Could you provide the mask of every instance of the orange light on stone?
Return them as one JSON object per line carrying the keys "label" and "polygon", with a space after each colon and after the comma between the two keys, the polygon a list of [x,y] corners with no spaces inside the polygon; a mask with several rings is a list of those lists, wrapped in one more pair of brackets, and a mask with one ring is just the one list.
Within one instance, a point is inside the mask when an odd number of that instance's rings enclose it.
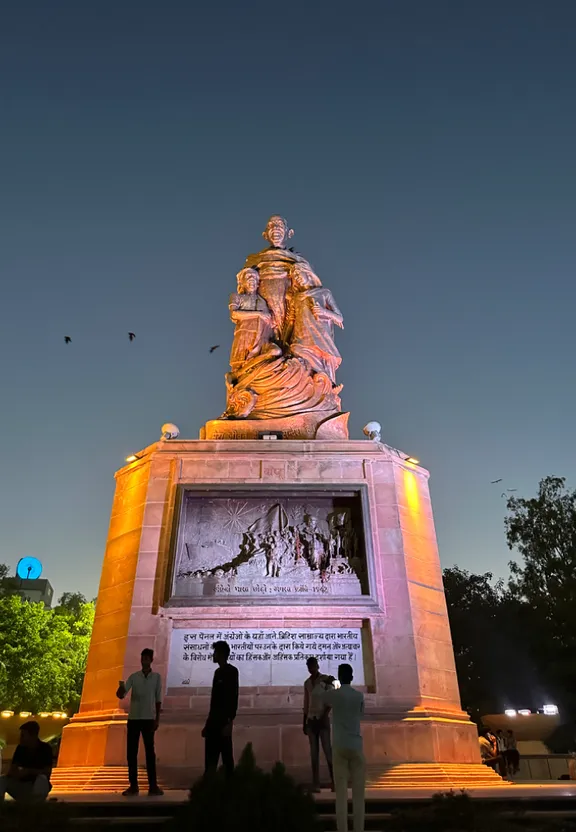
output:
{"label": "orange light on stone", "polygon": [[416,516],[420,514],[421,509],[419,488],[418,481],[416,474],[408,469],[404,469],[403,474],[405,497],[406,495],[406,502],[412,516]]}

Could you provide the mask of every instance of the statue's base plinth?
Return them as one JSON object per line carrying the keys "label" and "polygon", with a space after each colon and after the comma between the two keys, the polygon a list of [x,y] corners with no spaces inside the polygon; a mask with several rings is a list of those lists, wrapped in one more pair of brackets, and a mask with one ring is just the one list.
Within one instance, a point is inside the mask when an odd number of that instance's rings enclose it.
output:
{"label": "statue's base plinth", "polygon": [[[310,746],[302,731],[303,683],[307,676],[306,657],[315,654],[324,670],[347,660],[359,669],[354,683],[365,693],[366,712],[362,730],[370,783],[385,787],[427,786],[442,791],[497,777],[481,763],[476,727],[461,708],[426,471],[379,442],[317,438],[330,424],[345,429],[347,413],[323,421],[318,413],[308,424],[313,440],[268,442],[215,433],[221,428],[273,430],[272,422],[215,421],[205,427],[219,440],[162,440],[146,449],[116,474],[116,489],[80,710],[64,729],[58,762],[61,768],[93,768],[96,786],[117,783],[117,768],[126,762],[126,703],[115,698],[118,682],[138,669],[142,648],[154,649],[154,668],[162,675],[165,693],[156,744],[159,775],[167,786],[187,787],[203,768],[204,746],[201,731],[209,711],[213,673],[209,645],[220,638],[252,646],[232,661],[240,672],[240,701],[233,732],[237,758],[250,741],[259,765],[270,770],[278,759],[299,779],[310,781]],[[228,522],[243,530],[252,527],[252,505],[262,518],[277,504],[292,523],[299,524],[299,506],[311,508],[323,522],[331,511],[349,510],[358,534],[363,592],[343,586],[352,576],[338,573],[324,579],[339,592],[322,592],[312,571],[305,581],[283,561],[275,577],[266,575],[265,558],[245,577],[240,563],[236,575],[215,574],[201,595],[192,591],[195,570],[206,571],[208,546],[220,546]],[[261,641],[271,632],[267,659],[255,660]],[[361,660],[354,659],[355,634],[360,639]],[[273,424],[288,438],[287,419]],[[287,637],[296,639],[290,652],[280,647]],[[192,572],[188,587],[179,573]],[[219,562],[225,563],[233,552],[228,548]],[[229,507],[216,513],[216,503]],[[198,645],[192,652],[179,646]],[[230,589],[216,595],[217,586]]]}
{"label": "statue's base plinth", "polygon": [[200,432],[200,440],[260,439],[263,434],[281,433],[283,439],[292,440],[320,439],[325,440],[348,440],[348,424],[349,413],[331,412],[324,412],[307,413],[276,419],[255,420],[245,419],[216,419],[207,422]]}

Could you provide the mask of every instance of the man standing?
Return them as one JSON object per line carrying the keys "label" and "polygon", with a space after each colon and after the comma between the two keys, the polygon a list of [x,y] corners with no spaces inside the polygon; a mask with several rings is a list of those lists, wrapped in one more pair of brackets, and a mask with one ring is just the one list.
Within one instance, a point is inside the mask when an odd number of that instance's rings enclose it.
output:
{"label": "man standing", "polygon": [[309,738],[314,793],[320,791],[320,743],[324,752],[329,770],[333,789],[334,785],[334,778],[332,764],[332,753],[330,733],[329,707],[323,702],[323,695],[332,683],[333,677],[320,674],[318,660],[314,657],[310,657],[307,661],[307,667],[310,674],[309,678],[304,682],[303,732]]}
{"label": "man standing", "polygon": [[238,709],[239,679],[238,670],[228,663],[230,648],[226,641],[218,641],[213,644],[213,660],[218,666],[214,674],[209,714],[202,735],[205,740],[205,776],[216,771],[220,756],[228,778],[232,777],[234,770],[234,763],[232,733],[233,723]]}
{"label": "man standing", "polygon": [[39,724],[33,720],[20,726],[20,742],[14,752],[10,768],[6,776],[0,778],[0,802],[4,801],[6,792],[16,801],[31,801],[38,802],[45,801],[51,789],[50,778],[53,762],[52,748],[46,743],[39,740]]}
{"label": "man standing", "polygon": [[360,723],[364,710],[364,698],[362,693],[352,688],[353,670],[349,664],[341,664],[338,669],[339,689],[326,691],[323,698],[326,704],[332,708],[334,737],[334,773],[336,797],[337,832],[348,832],[348,781],[351,780],[353,806],[354,832],[364,832],[365,800],[365,762],[363,752],[363,743],[360,728]]}
{"label": "man standing", "polygon": [[138,752],[140,733],[144,743],[146,758],[146,766],[149,786],[148,795],[159,796],[164,792],[158,787],[156,773],[156,761],[154,743],[154,736],[159,725],[162,697],[162,682],[160,674],[152,671],[151,667],[154,655],[152,649],[144,649],[141,654],[141,670],[130,675],[127,681],[120,681],[116,696],[123,700],[128,692],[132,690],[127,726],[127,756],[129,780],[129,788],[123,792],[123,796],[134,796],[139,794],[138,777]]}

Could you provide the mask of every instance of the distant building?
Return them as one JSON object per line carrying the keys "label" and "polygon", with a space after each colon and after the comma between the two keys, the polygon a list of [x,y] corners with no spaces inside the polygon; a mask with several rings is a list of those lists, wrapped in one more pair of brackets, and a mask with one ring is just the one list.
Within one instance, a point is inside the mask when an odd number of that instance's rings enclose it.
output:
{"label": "distant building", "polygon": [[22,598],[27,601],[33,603],[43,602],[46,608],[50,608],[52,603],[53,595],[53,588],[48,579],[43,578],[33,579],[28,579],[12,578],[11,581],[14,587],[14,594],[18,594]]}

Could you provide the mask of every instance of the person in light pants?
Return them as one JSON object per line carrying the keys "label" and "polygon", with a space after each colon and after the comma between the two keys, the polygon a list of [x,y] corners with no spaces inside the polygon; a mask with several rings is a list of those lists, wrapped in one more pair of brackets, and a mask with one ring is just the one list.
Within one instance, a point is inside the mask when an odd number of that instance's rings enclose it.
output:
{"label": "person in light pants", "polygon": [[364,832],[365,802],[365,761],[363,751],[363,742],[360,729],[360,722],[364,712],[364,698],[362,693],[352,688],[353,670],[349,664],[341,664],[338,668],[339,689],[330,689],[324,693],[324,703],[332,709],[333,737],[333,761],[336,802],[337,832],[348,832],[348,782],[352,784],[353,820],[353,832]]}

